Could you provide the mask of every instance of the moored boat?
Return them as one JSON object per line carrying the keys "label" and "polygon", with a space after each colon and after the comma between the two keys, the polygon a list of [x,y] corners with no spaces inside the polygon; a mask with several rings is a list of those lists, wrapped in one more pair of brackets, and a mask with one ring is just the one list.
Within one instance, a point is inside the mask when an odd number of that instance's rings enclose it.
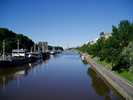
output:
{"label": "moored boat", "polygon": [[16,66],[25,64],[29,62],[29,57],[27,57],[26,50],[24,49],[16,49],[12,50],[12,64]]}
{"label": "moored boat", "polygon": [[0,57],[0,67],[3,68],[8,67],[12,65],[11,56],[6,56],[5,53],[5,41],[3,39],[3,52],[1,56]]}
{"label": "moored boat", "polygon": [[41,52],[29,52],[28,54],[27,52],[28,59],[29,57],[29,62],[33,62],[38,60],[41,59],[43,58],[41,57],[43,57]]}
{"label": "moored boat", "polygon": [[12,65],[12,61],[6,60],[0,60],[0,66],[1,68],[8,67]]}

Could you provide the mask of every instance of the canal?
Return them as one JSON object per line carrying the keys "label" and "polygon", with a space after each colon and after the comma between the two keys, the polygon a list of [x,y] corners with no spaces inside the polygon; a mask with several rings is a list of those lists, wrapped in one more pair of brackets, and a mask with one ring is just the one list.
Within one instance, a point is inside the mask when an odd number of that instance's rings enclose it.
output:
{"label": "canal", "polygon": [[80,58],[79,54],[77,52],[71,51],[67,51],[60,54],[58,54],[54,56],[52,56],[44,61],[40,61],[16,68],[0,69],[0,100],[119,100],[123,99],[112,87],[97,74],[90,68],[92,66],[83,63]]}

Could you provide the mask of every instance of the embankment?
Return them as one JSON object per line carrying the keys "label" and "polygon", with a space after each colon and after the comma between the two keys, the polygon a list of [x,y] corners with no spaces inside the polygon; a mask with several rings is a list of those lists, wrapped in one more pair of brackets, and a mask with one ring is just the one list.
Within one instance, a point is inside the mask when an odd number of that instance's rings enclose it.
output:
{"label": "embankment", "polygon": [[109,70],[105,68],[101,65],[96,63],[89,55],[85,53],[81,53],[81,55],[85,57],[85,59],[91,66],[91,68],[101,75],[114,89],[118,92],[127,100],[133,100],[133,86],[127,82],[127,81],[120,77],[110,70]]}

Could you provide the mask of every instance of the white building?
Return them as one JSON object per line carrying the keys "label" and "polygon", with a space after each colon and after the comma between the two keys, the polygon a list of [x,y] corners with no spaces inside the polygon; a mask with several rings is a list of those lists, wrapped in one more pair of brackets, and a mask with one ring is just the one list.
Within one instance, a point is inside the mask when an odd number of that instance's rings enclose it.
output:
{"label": "white building", "polygon": [[111,35],[112,37],[111,33],[109,33],[101,32],[100,34],[100,38],[103,37],[106,39],[108,39]]}

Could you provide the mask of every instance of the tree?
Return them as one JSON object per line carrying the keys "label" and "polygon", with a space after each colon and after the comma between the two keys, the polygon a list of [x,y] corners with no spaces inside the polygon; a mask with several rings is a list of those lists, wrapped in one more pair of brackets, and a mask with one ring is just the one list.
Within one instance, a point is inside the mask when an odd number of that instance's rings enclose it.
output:
{"label": "tree", "polygon": [[132,60],[131,62],[132,57],[133,49],[130,48],[132,48],[132,44],[131,46],[133,39],[133,23],[128,22],[130,21],[125,20],[121,21],[118,25],[119,26],[112,26],[112,30],[111,37],[107,38],[104,37],[104,35],[98,39],[96,43],[92,44],[88,43],[89,44],[85,44],[78,49],[84,52],[86,52],[90,54],[94,57],[96,56],[100,58],[100,60],[105,60],[107,62],[111,63],[113,67],[112,69],[119,70],[125,68],[123,69],[128,69],[132,64],[133,66]]}
{"label": "tree", "polygon": [[13,50],[11,49],[16,49],[17,47],[17,42],[18,38],[20,41],[20,48],[22,48],[30,50],[31,46],[35,45],[34,44],[34,42],[29,38],[28,37],[21,34],[18,34],[9,30],[5,28],[0,28],[0,52],[2,52],[2,43],[4,39],[6,43],[6,47],[5,45],[6,49],[6,52],[10,52],[9,53]]}
{"label": "tree", "polygon": [[123,49],[122,54],[123,58],[125,61],[129,66],[127,67],[131,67],[130,70],[131,71],[133,71],[133,42],[130,42],[128,46]]}

